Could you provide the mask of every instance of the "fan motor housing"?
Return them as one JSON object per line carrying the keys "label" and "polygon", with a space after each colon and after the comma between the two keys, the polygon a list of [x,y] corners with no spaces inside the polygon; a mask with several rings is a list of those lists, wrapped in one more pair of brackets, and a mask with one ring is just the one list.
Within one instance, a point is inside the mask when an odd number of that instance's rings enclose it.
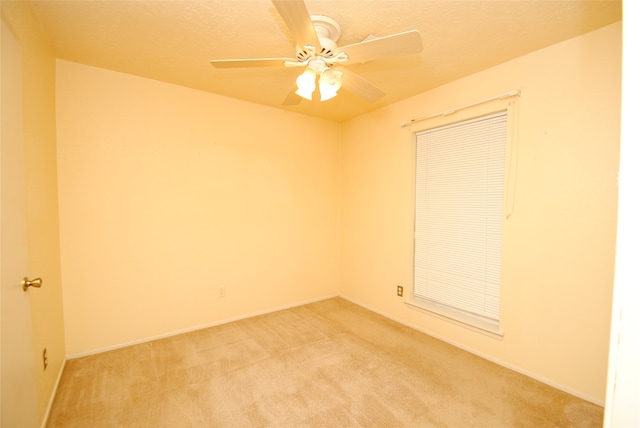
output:
{"label": "fan motor housing", "polygon": [[[333,40],[321,37],[318,37],[321,45],[320,51],[316,51],[315,55],[320,56],[327,58],[333,57],[336,52],[337,48],[337,44]],[[296,46],[296,58],[300,61],[305,61],[313,56],[314,52],[299,46]]]}
{"label": "fan motor housing", "polygon": [[[327,58],[333,57],[337,50],[337,41],[340,37],[341,33],[340,25],[334,20],[326,16],[318,15],[311,15],[310,17],[320,43],[320,47],[316,47],[315,55],[321,56]],[[311,57],[314,54],[304,47],[296,46],[296,58],[300,61],[305,61]]]}

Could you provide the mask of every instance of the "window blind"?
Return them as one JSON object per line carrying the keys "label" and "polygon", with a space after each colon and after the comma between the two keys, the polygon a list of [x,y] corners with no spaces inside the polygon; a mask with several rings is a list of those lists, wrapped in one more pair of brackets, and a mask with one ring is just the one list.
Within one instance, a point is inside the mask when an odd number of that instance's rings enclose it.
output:
{"label": "window blind", "polygon": [[497,113],[429,130],[416,134],[417,146],[414,293],[415,297],[493,320],[500,320],[500,302],[503,212],[504,208],[504,173],[507,127],[507,111]]}

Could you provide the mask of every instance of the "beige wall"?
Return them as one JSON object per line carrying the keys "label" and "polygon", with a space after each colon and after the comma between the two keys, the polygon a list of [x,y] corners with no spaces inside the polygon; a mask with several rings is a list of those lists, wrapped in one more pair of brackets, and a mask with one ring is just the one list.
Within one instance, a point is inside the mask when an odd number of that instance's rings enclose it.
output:
{"label": "beige wall", "polygon": [[[43,420],[66,354],[65,350],[59,249],[55,117],[55,59],[51,48],[28,2],[6,2],[2,1],[2,17],[18,39],[22,49],[23,113],[26,184],[28,246],[29,268],[25,274],[32,278],[41,277],[44,281],[41,289],[29,293],[31,307],[38,402],[39,421]],[[49,366],[45,371],[42,364],[42,351],[46,346]]]}
{"label": "beige wall", "polygon": [[[342,295],[384,314],[593,401],[604,403],[614,261],[617,193],[616,180],[619,157],[621,66],[621,22],[495,67],[343,124],[342,206],[343,218],[342,246],[343,256]],[[517,88],[523,93],[510,107],[513,123],[510,191],[509,206],[514,210],[504,225],[503,289],[501,309],[502,340],[498,340],[407,307],[395,294],[396,285],[412,286],[414,145],[411,133],[447,121],[456,121],[485,109],[510,105],[509,101],[495,102],[483,107],[403,128],[398,125],[407,120],[461,106]]]}
{"label": "beige wall", "polygon": [[[61,236],[67,351],[73,356],[337,294],[484,356],[596,402],[604,401],[614,258],[620,103],[621,24],[616,24],[507,63],[342,124],[292,114],[171,85],[58,60],[57,98]],[[516,88],[523,93],[511,106],[513,121],[509,207],[514,211],[505,224],[502,318],[504,339],[497,340],[408,308],[395,294],[396,285],[412,286],[414,149],[411,132],[510,103],[504,101],[404,129],[399,126],[404,120],[453,108]],[[226,297],[217,298],[220,286],[226,287]]]}
{"label": "beige wall", "polygon": [[[155,81],[59,60],[57,86],[58,146],[63,277],[67,348],[69,355],[81,354],[338,294],[339,277],[339,124],[328,122]],[[218,298],[219,287],[226,287],[226,297]]]}

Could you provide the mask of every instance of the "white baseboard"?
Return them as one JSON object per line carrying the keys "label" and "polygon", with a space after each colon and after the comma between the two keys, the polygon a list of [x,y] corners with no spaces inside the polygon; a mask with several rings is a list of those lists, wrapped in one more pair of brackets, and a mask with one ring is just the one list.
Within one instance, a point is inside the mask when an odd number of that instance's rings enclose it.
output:
{"label": "white baseboard", "polygon": [[50,414],[57,392],[61,379],[63,373],[66,365],[66,359],[63,359],[60,369],[58,373],[57,378],[50,396],[49,401],[42,423],[41,428],[46,428],[49,418]]}
{"label": "white baseboard", "polygon": [[216,326],[257,316],[268,314],[320,301],[340,296],[336,295],[330,295],[322,297],[273,308],[268,309],[235,317],[225,319],[205,324],[174,331],[154,336],[139,339],[89,351],[76,354],[69,354],[66,359],[75,359],[110,351],[169,337],[191,332]]}
{"label": "white baseboard", "polygon": [[593,398],[556,383],[516,366],[497,359],[477,351],[459,343],[439,335],[422,327],[412,324],[357,301],[348,297],[340,295],[340,297],[355,304],[405,326],[423,333],[442,341],[487,360],[506,368],[514,371],[533,379],[541,382],[552,387],[599,406],[604,407],[604,402]]}

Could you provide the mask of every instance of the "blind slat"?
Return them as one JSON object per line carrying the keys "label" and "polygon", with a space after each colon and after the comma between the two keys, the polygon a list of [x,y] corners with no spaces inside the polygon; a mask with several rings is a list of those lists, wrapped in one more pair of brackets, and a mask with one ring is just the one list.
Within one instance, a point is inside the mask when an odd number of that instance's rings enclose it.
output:
{"label": "blind slat", "polygon": [[507,114],[503,112],[430,130],[417,134],[416,187],[415,267],[414,294],[423,299],[430,300],[494,320],[499,320],[503,213],[504,199],[504,172]]}

